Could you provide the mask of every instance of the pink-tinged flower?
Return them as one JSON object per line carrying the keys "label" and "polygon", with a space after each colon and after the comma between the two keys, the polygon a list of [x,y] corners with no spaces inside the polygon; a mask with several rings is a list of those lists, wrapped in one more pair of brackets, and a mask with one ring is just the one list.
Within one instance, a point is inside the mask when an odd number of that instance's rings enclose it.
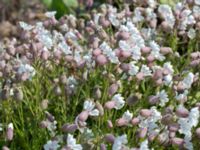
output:
{"label": "pink-tinged flower", "polygon": [[136,75],[136,77],[138,81],[142,81],[144,78],[144,73],[142,72],[138,72]]}
{"label": "pink-tinged flower", "polygon": [[121,109],[125,104],[124,98],[120,95],[122,94],[115,94],[112,99],[112,100],[107,102],[105,105],[105,107],[107,107],[109,109],[115,108],[117,110]]}
{"label": "pink-tinged flower", "polygon": [[148,129],[146,128],[140,128],[138,132],[138,137],[140,138],[144,138],[147,134]]}
{"label": "pink-tinged flower", "polygon": [[53,141],[51,140],[49,141],[43,146],[44,150],[56,150],[61,146],[57,143],[60,143],[57,141]]}
{"label": "pink-tinged flower", "polygon": [[76,144],[76,139],[72,136],[74,135],[68,134],[67,139],[67,147],[69,147],[69,149],[74,150],[82,150],[83,148],[81,144]]}
{"label": "pink-tinged flower", "polygon": [[12,141],[14,134],[14,128],[12,123],[11,122],[8,126],[6,133],[6,138],[8,141]]}
{"label": "pink-tinged flower", "polygon": [[124,135],[116,137],[114,141],[114,143],[112,147],[112,150],[120,150],[124,147],[122,146],[126,146],[124,145],[128,143],[127,136],[125,133]]}

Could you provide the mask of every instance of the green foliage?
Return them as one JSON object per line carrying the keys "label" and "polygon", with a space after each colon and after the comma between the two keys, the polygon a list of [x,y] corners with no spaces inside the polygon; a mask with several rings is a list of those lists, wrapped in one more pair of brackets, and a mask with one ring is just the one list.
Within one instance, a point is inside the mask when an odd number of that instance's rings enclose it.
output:
{"label": "green foliage", "polygon": [[77,0],[42,0],[42,2],[46,5],[48,9],[53,11],[57,11],[56,17],[59,18],[65,14],[74,13],[75,8],[79,7],[78,6],[78,4]]}

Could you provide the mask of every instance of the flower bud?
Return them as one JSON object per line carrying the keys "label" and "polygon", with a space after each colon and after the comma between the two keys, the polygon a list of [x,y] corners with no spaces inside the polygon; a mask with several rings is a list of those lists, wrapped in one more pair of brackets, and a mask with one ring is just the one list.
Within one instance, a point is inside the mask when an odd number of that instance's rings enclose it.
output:
{"label": "flower bud", "polygon": [[104,140],[109,143],[114,143],[115,139],[115,136],[111,134],[107,134],[104,136]]}
{"label": "flower bud", "polygon": [[111,120],[107,120],[107,124],[108,128],[113,128],[113,125]]}
{"label": "flower bud", "polygon": [[182,146],[184,142],[185,141],[181,138],[174,137],[174,139],[173,137],[171,141],[173,145]]}
{"label": "flower bud", "polygon": [[64,124],[62,127],[62,131],[65,132],[75,132],[77,129],[77,125],[75,124]]}
{"label": "flower bud", "polygon": [[88,119],[89,115],[89,112],[87,111],[82,111],[79,115],[78,119],[83,122],[84,122]]}
{"label": "flower bud", "polygon": [[104,144],[100,144],[100,150],[107,150],[106,145]]}
{"label": "flower bud", "polygon": [[189,112],[186,108],[182,107],[179,107],[178,109],[177,107],[176,114],[179,118],[180,117],[185,118],[189,116]]}
{"label": "flower bud", "polygon": [[127,72],[129,69],[129,64],[123,63],[119,65],[121,66],[120,67],[123,71]]}
{"label": "flower bud", "polygon": [[3,150],[10,150],[7,146],[3,146],[2,149]]}
{"label": "flower bud", "polygon": [[169,135],[170,138],[174,138],[176,136],[176,132],[170,132]]}
{"label": "flower bud", "polygon": [[97,87],[95,90],[94,95],[96,99],[100,99],[101,97],[101,92],[100,88]]}
{"label": "flower bud", "polygon": [[200,128],[197,128],[195,132],[198,138],[200,139]]}
{"label": "flower bud", "polygon": [[161,47],[160,50],[161,53],[165,55],[171,53],[172,53],[172,49],[169,47]]}
{"label": "flower bud", "polygon": [[106,102],[104,107],[109,110],[113,109],[115,106],[115,101],[109,101],[107,102]]}
{"label": "flower bud", "polygon": [[42,128],[47,128],[48,126],[48,122],[43,120],[44,121],[41,121],[39,125],[41,129]]}
{"label": "flower bud", "polygon": [[131,56],[131,52],[127,51],[121,51],[120,53],[123,58],[127,58]]}
{"label": "flower bud", "polygon": [[143,54],[147,54],[150,53],[151,49],[150,47],[143,47],[141,50],[141,51]]}
{"label": "flower bud", "polygon": [[155,105],[156,104],[159,102],[159,97],[157,96],[149,96],[148,100],[151,105]]}
{"label": "flower bud", "polygon": [[129,33],[124,31],[120,31],[120,33],[118,35],[119,39],[126,40],[130,37],[130,34]]}
{"label": "flower bud", "polygon": [[147,109],[141,109],[140,114],[142,116],[147,118],[151,116],[152,113],[151,110]]}
{"label": "flower bud", "polygon": [[127,120],[124,119],[124,118],[120,118],[116,120],[116,125],[120,127],[122,126],[126,126],[128,124]]}
{"label": "flower bud", "polygon": [[13,124],[11,122],[8,126],[6,133],[6,138],[8,141],[12,141],[14,134],[13,129],[14,131]]}
{"label": "flower bud", "polygon": [[103,116],[104,114],[104,109],[102,105],[97,101],[96,104],[96,108],[98,109],[100,116]]}
{"label": "flower bud", "polygon": [[134,118],[131,120],[131,124],[134,125],[138,125],[140,121],[139,118]]}
{"label": "flower bud", "polygon": [[150,55],[148,56],[147,57],[147,61],[149,62],[153,62],[155,60],[154,56]]}
{"label": "flower bud", "polygon": [[99,63],[100,67],[101,65],[105,65],[108,61],[106,57],[102,54],[101,54],[97,56],[96,61],[98,65]]}
{"label": "flower bud", "polygon": [[116,93],[119,87],[120,86],[116,83],[114,83],[109,87],[108,92],[109,96],[111,96]]}
{"label": "flower bud", "polygon": [[129,96],[126,101],[126,103],[130,106],[131,106],[138,102],[139,99],[138,96],[132,95],[133,96]]}
{"label": "flower bud", "polygon": [[62,91],[60,87],[59,86],[55,86],[54,89],[55,94],[58,96],[62,94]]}
{"label": "flower bud", "polygon": [[162,117],[161,122],[162,124],[167,125],[171,124],[173,121],[173,116],[170,114],[166,114]]}
{"label": "flower bud", "polygon": [[179,128],[179,124],[174,123],[174,124],[169,125],[169,131],[174,132],[178,131],[180,127]]}
{"label": "flower bud", "polygon": [[46,116],[47,118],[50,122],[54,122],[55,121],[55,117],[51,114],[49,112],[45,111]]}
{"label": "flower bud", "polygon": [[17,88],[15,88],[14,91],[14,96],[15,100],[20,101],[24,100],[23,99],[23,93],[21,89]]}
{"label": "flower bud", "polygon": [[93,50],[92,54],[95,56],[97,56],[101,54],[102,53],[100,49],[96,48],[98,49]]}

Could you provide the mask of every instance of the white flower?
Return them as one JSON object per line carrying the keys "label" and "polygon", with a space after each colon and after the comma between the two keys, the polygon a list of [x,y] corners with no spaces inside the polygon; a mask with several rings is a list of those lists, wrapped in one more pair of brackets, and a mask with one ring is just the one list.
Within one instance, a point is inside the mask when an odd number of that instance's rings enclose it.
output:
{"label": "white flower", "polygon": [[130,68],[129,69],[128,73],[133,76],[134,75],[136,75],[138,73],[139,69],[139,67],[134,64],[137,62],[133,61],[129,63]]}
{"label": "white flower", "polygon": [[174,72],[173,65],[172,67],[171,62],[166,62],[165,64],[164,62],[163,68],[169,71],[170,74],[173,74]]}
{"label": "white flower", "polygon": [[84,103],[84,110],[87,110],[88,111],[90,116],[98,116],[99,114],[99,113],[98,109],[93,109],[95,108],[95,104],[91,101],[90,100],[86,100]]}
{"label": "white flower", "polygon": [[104,42],[99,46],[101,50],[102,50],[104,55],[106,55],[111,62],[116,64],[119,63],[118,57],[115,55],[115,53],[106,42]]}
{"label": "white flower", "polygon": [[191,137],[187,136],[185,136],[184,139],[184,147],[188,150],[193,150],[193,145],[191,141]]}
{"label": "white flower", "polygon": [[134,13],[133,22],[136,23],[144,20],[144,17],[143,17],[139,7],[136,7],[134,11]]}
{"label": "white flower", "polygon": [[142,142],[140,146],[140,150],[149,150],[148,145],[148,140],[146,140]]}
{"label": "white flower", "polygon": [[165,4],[164,5],[160,5],[158,9],[158,12],[163,15],[163,16],[165,20],[169,25],[172,29],[175,23],[175,19],[173,15],[173,13],[170,6]]}
{"label": "white flower", "polygon": [[73,53],[71,52],[70,48],[65,41],[63,41],[58,44],[58,48],[60,48],[66,55],[71,54]]}
{"label": "white flower", "polygon": [[29,75],[29,79],[30,79],[34,76],[35,76],[36,73],[35,70],[31,65],[27,64],[21,64],[19,68],[18,69],[18,73],[20,74],[24,73],[28,73]]}
{"label": "white flower", "polygon": [[165,76],[164,76],[163,80],[164,79],[163,83],[164,81],[164,84],[171,87],[173,83],[173,79],[172,75],[169,74]]}
{"label": "white flower", "polygon": [[193,6],[193,13],[198,15],[200,12],[200,7],[198,6]]}
{"label": "white flower", "polygon": [[128,109],[126,112],[125,111],[122,117],[123,118],[128,122],[130,122],[133,116],[133,113],[130,113]]}
{"label": "white flower", "polygon": [[31,30],[35,27],[24,22],[20,21],[19,24],[21,28],[27,31]]}
{"label": "white flower", "polygon": [[47,142],[44,146],[44,150],[57,150],[60,146],[58,143],[58,141],[51,141],[51,140]]}
{"label": "white flower", "polygon": [[9,123],[8,126],[8,128],[12,129],[13,130],[14,130],[13,123]]}
{"label": "white flower", "polygon": [[156,14],[154,13],[154,9],[150,8],[147,8],[145,9],[146,13],[147,17],[146,15],[147,20],[152,20],[156,18]]}
{"label": "white flower", "polygon": [[115,100],[115,107],[113,107],[117,110],[122,108],[125,104],[124,98],[120,95],[122,94],[115,94],[112,99],[114,102]]}
{"label": "white flower", "polygon": [[119,43],[119,47],[120,47],[122,51],[130,51],[131,47],[130,46],[126,41],[122,40],[120,40]]}
{"label": "white flower", "polygon": [[200,5],[200,0],[194,0],[194,1],[196,5]]}
{"label": "white flower", "polygon": [[72,150],[82,150],[83,149],[81,145],[80,144],[76,144],[76,139],[72,137],[74,136],[70,134],[68,134],[67,141],[67,146]]}
{"label": "white flower", "polygon": [[127,135],[125,133],[124,135],[116,137],[114,143],[112,147],[112,150],[121,150],[122,149],[124,145],[128,143],[127,139]]}
{"label": "white flower", "polygon": [[192,126],[196,127],[199,121],[199,115],[200,115],[198,107],[194,107],[196,108],[192,108],[189,114],[189,117],[188,118],[191,125]]}
{"label": "white flower", "polygon": [[187,33],[187,34],[190,39],[194,39],[196,35],[196,31],[192,28],[190,28],[188,32]]}
{"label": "white flower", "polygon": [[160,100],[159,106],[160,105],[162,107],[166,106],[165,105],[169,100],[168,96],[165,90],[160,91],[162,92],[158,92],[156,96],[158,96]]}
{"label": "white flower", "polygon": [[46,11],[45,16],[49,18],[54,18],[56,13],[58,13],[56,11],[52,11],[51,12],[47,12]]}
{"label": "white flower", "polygon": [[141,71],[144,75],[145,76],[151,76],[152,75],[152,71],[150,69],[147,65],[142,65],[140,73]]}
{"label": "white flower", "polygon": [[148,128],[148,132],[149,134],[157,132],[158,132],[161,130],[157,127],[160,127],[156,124],[157,120],[158,122],[162,117],[161,113],[157,110],[155,106],[153,106],[152,108],[151,106],[151,111],[152,113],[150,117],[146,118],[139,115],[139,117],[138,117],[140,120],[139,127],[144,128]]}
{"label": "white flower", "polygon": [[189,150],[193,150],[193,146],[191,142],[192,137],[192,133],[191,131],[193,127],[196,127],[199,121],[199,109],[200,108],[196,107],[191,109],[188,117],[186,118],[179,118],[178,122],[180,126],[179,132],[185,135],[184,140],[184,146]]}
{"label": "white flower", "polygon": [[149,44],[152,50],[151,53],[152,56],[155,56],[153,57],[159,60],[162,61],[166,58],[160,53],[160,47],[155,41],[151,41]]}
{"label": "white flower", "polygon": [[156,1],[154,0],[147,0],[148,5],[152,8],[154,8],[156,5]]}
{"label": "white flower", "polygon": [[187,97],[188,92],[189,94],[188,90],[184,90],[184,92],[179,94],[177,93],[179,92],[175,92],[176,94],[175,98],[180,101],[181,100],[182,100],[186,97]]}
{"label": "white flower", "polygon": [[189,89],[191,86],[194,80],[194,75],[191,71],[184,79],[182,82],[185,87],[185,88]]}
{"label": "white flower", "polygon": [[186,10],[183,10],[181,14],[182,17],[182,21],[180,25],[179,26],[180,29],[182,30],[186,30],[187,26],[187,25],[191,25],[196,23],[194,16],[192,15],[192,11],[188,9],[184,9]]}
{"label": "white flower", "polygon": [[49,49],[51,49],[53,45],[53,40],[51,39],[53,39],[51,34],[47,29],[46,31],[43,27],[39,27],[37,32],[38,32],[37,36],[36,36],[39,41],[45,46]]}

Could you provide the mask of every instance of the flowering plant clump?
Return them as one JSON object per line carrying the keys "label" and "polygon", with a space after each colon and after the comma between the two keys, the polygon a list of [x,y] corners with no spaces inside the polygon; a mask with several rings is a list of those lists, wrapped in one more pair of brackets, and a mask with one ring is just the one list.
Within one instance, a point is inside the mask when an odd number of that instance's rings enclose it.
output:
{"label": "flowering plant clump", "polygon": [[58,20],[55,18],[56,12],[47,12],[43,21],[32,24],[20,21],[18,31],[19,37],[0,41],[0,145],[4,150],[12,149],[57,150],[97,150],[124,150],[179,149],[197,150],[200,145],[200,81],[199,77],[200,61],[199,43],[200,17],[200,0],[185,0],[173,6],[165,4],[152,0],[125,1],[123,7],[118,9],[108,4],[103,4],[96,10],[89,12],[87,19],[70,15],[65,15]]}

